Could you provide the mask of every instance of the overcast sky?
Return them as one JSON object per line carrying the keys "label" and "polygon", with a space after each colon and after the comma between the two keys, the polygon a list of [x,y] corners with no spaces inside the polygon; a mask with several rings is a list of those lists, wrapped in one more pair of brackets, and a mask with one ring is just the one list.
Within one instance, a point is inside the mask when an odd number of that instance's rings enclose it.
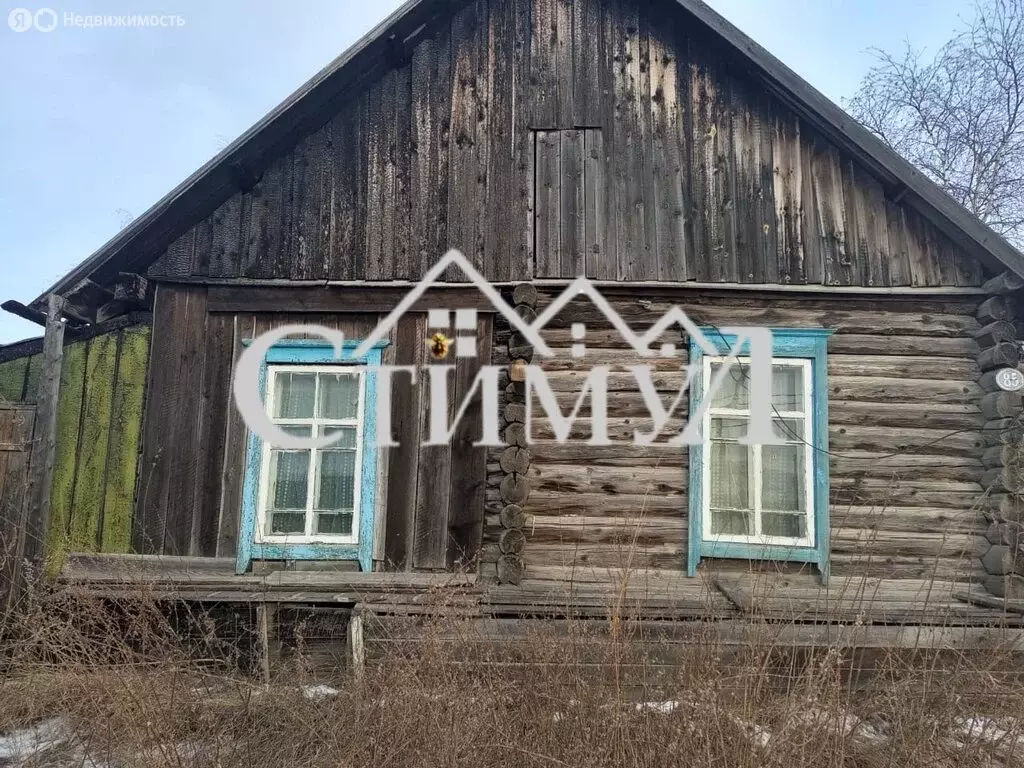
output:
{"label": "overcast sky", "polygon": [[[140,214],[398,6],[397,0],[303,0],[289,4],[267,0],[87,0],[73,5],[50,4],[59,23],[51,32],[11,30],[18,22],[14,5],[0,6],[0,228],[0,299],[31,300],[111,237],[131,218]],[[869,62],[869,47],[899,48],[908,38],[915,47],[936,48],[944,42],[962,15],[970,13],[970,0],[709,0],[712,6],[836,102],[852,95]],[[81,28],[62,24],[65,15],[164,14],[182,18],[184,24],[158,28]],[[39,327],[0,311],[0,344],[39,334]],[[17,5],[34,12],[42,6],[23,0]]]}

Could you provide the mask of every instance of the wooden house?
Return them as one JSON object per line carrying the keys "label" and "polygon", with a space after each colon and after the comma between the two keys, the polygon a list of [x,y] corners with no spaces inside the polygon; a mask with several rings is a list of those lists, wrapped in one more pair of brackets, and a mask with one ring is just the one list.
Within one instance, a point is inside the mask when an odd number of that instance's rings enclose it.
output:
{"label": "wooden house", "polygon": [[[1018,367],[1024,257],[786,67],[697,0],[412,0],[32,303],[3,305],[46,326],[45,338],[0,348],[0,470],[9,571],[42,562],[53,576],[114,594],[139,577],[192,601],[404,610],[448,589],[478,617],[607,615],[613,602],[649,618],[743,619],[747,615],[856,625],[862,641],[900,644],[905,626],[940,625],[934,643],[988,643],[988,627],[1020,624],[1024,558],[1019,549],[1021,394],[999,388],[997,372]],[[735,434],[750,414],[747,380],[736,382],[704,415],[702,443],[692,447],[632,439],[653,417],[629,366],[649,364],[649,386],[668,406],[685,381],[679,357],[644,358],[625,339],[614,317],[641,335],[675,306],[709,334],[728,325],[773,328],[773,409],[787,436],[782,446],[747,446]],[[544,321],[545,356],[460,268],[445,268],[364,356],[340,363],[322,338],[279,344],[263,360],[269,417],[299,435],[343,435],[333,448],[278,450],[249,432],[232,399],[234,370],[248,343],[281,324],[318,324],[365,341],[449,249],[457,249],[524,322],[533,322],[580,275],[615,310],[610,315],[583,293]],[[395,447],[373,447],[372,365],[430,366],[436,313],[453,315],[467,354],[449,357],[451,405],[465,400],[484,365],[500,366],[501,447],[476,446],[483,420],[477,398],[446,444],[429,445],[429,377],[394,380],[388,414]],[[607,445],[591,445],[587,403],[564,442],[550,420],[524,427],[526,397],[515,368],[531,361],[542,368],[560,406],[571,407],[590,366],[608,365]],[[710,372],[717,363],[679,324],[667,324],[657,340]],[[673,435],[689,422],[685,397],[667,419]]]}

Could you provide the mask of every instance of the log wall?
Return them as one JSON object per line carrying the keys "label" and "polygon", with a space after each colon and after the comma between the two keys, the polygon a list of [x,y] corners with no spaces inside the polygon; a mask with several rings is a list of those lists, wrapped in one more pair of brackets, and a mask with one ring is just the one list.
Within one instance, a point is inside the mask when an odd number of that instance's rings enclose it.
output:
{"label": "log wall", "polygon": [[[980,560],[988,549],[984,508],[987,442],[978,337],[984,330],[976,315],[981,297],[917,298],[795,298],[686,292],[671,296],[647,291],[642,299],[622,288],[612,305],[638,330],[676,302],[699,324],[833,328],[829,344],[829,438],[831,486],[831,569],[836,576],[873,576],[904,579],[980,580],[986,575]],[[522,501],[525,577],[566,581],[611,580],[627,570],[650,575],[680,573],[686,569],[688,458],[686,449],[631,445],[633,429],[650,423],[642,400],[624,366],[644,362],[655,366],[654,382],[667,404],[682,382],[677,362],[638,359],[585,298],[568,305],[544,333],[558,357],[542,362],[565,413],[574,401],[586,372],[583,366],[611,365],[608,423],[614,447],[588,446],[589,426],[584,418],[569,444],[557,444],[544,420],[533,430],[537,440],[529,446],[528,497]],[[506,475],[493,456],[490,463],[484,565],[498,562],[505,500],[499,484]],[[570,357],[571,323],[586,322],[588,356],[581,362]],[[705,568],[747,570],[752,564],[742,561],[709,561]],[[687,342],[678,326],[661,339],[685,349]],[[685,423],[685,398],[672,422],[674,435]],[[496,358],[506,354],[507,332],[496,341]],[[761,567],[795,570],[801,567],[772,564]]]}
{"label": "log wall", "polygon": [[242,188],[199,223],[184,222],[165,251],[152,254],[151,275],[178,279],[415,280],[449,248],[460,248],[490,280],[509,281],[577,276],[625,280],[889,286],[979,285],[984,279],[979,266],[864,167],[817,133],[744,64],[730,60],[715,41],[670,0],[477,0],[457,5],[453,16],[433,19],[409,51],[398,52],[388,68],[318,116],[319,128],[285,146],[262,167],[239,169]]}

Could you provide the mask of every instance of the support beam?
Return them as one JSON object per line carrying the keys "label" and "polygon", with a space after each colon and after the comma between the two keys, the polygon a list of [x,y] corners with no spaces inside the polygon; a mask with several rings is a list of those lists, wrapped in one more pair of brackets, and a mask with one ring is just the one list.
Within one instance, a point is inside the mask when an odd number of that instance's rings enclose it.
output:
{"label": "support beam", "polygon": [[[22,510],[16,569],[20,569],[25,560],[39,568],[45,557],[45,543],[50,514],[50,496],[56,441],[56,425],[62,363],[65,325],[62,317],[65,299],[52,293],[48,298],[48,307],[41,374],[39,383],[36,415],[25,505]],[[16,582],[22,575],[17,572]]]}

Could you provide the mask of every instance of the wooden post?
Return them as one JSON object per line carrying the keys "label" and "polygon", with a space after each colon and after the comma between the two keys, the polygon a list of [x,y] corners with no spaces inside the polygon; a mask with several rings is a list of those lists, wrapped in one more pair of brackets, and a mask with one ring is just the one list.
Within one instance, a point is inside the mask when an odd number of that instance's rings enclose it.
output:
{"label": "wooden post", "polygon": [[[52,293],[48,298],[48,305],[42,357],[42,366],[39,386],[26,498],[22,512],[16,568],[20,570],[23,561],[28,561],[41,570],[45,554],[45,547],[50,515],[50,496],[56,441],[56,425],[63,352],[64,322],[62,317],[65,305],[64,298]],[[16,572],[16,583],[22,574]]]}

